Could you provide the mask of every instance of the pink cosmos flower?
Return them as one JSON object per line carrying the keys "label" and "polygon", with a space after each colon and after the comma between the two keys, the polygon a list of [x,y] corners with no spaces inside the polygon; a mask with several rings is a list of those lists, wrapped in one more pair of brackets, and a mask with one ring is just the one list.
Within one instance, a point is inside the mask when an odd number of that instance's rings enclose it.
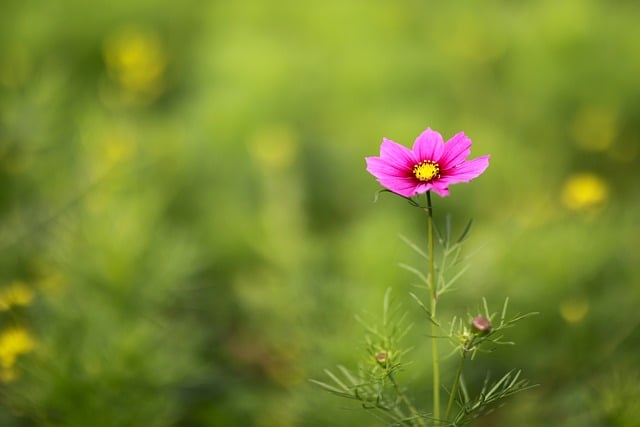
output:
{"label": "pink cosmos flower", "polygon": [[440,133],[427,128],[415,141],[411,150],[384,137],[380,149],[380,157],[366,157],[367,171],[377,178],[378,182],[388,190],[406,197],[410,197],[433,190],[442,197],[449,196],[449,185],[464,182],[468,182],[483,173],[488,166],[490,156],[486,155],[471,160],[467,160],[472,142],[463,132],[458,133],[445,143]]}

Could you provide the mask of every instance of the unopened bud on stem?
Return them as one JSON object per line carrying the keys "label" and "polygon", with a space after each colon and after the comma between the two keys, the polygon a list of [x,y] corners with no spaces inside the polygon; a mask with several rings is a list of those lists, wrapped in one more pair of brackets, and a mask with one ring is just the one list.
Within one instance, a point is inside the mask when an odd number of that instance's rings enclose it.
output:
{"label": "unopened bud on stem", "polygon": [[386,366],[388,359],[388,353],[383,351],[379,352],[375,355],[376,362],[377,361],[382,367],[386,367]]}
{"label": "unopened bud on stem", "polygon": [[492,326],[490,322],[486,317],[482,316],[477,316],[471,321],[471,326],[473,333],[479,336],[483,336],[487,334],[491,331]]}

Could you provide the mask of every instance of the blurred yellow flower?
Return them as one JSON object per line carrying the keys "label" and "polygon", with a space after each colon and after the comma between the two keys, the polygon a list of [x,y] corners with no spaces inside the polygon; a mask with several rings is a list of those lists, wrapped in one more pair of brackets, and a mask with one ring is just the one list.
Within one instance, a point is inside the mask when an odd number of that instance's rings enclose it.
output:
{"label": "blurred yellow flower", "polygon": [[87,144],[90,149],[94,149],[91,155],[94,163],[93,170],[100,176],[115,165],[131,158],[137,150],[137,141],[134,131],[126,125],[119,123],[109,124],[108,129],[104,129],[95,147],[90,143]]}
{"label": "blurred yellow flower", "polygon": [[115,134],[107,135],[104,140],[104,150],[107,163],[114,164],[127,159],[131,157],[132,153],[134,152],[135,142],[134,138],[129,135],[119,133]]}
{"label": "blurred yellow flower", "polygon": [[130,95],[147,100],[153,100],[164,90],[164,73],[167,61],[167,56],[159,37],[156,32],[138,27],[130,27],[116,31],[107,38],[104,45],[104,55],[109,75]]}
{"label": "blurred yellow flower", "polygon": [[587,314],[589,310],[589,301],[585,298],[574,298],[562,302],[559,307],[561,316],[569,323],[577,323],[581,321]]}
{"label": "blurred yellow flower", "polygon": [[17,374],[14,369],[15,362],[18,356],[31,352],[35,346],[35,342],[27,330],[23,328],[15,328],[3,331],[0,335],[0,381],[7,382],[14,380]]}
{"label": "blurred yellow flower", "polygon": [[565,206],[572,210],[584,210],[602,205],[608,199],[608,187],[604,180],[592,173],[576,174],[568,178],[563,187],[562,194],[562,201]]}
{"label": "blurred yellow flower", "polygon": [[8,310],[13,306],[26,306],[34,299],[34,291],[24,283],[19,281],[15,281],[8,286],[0,289],[0,311]]}

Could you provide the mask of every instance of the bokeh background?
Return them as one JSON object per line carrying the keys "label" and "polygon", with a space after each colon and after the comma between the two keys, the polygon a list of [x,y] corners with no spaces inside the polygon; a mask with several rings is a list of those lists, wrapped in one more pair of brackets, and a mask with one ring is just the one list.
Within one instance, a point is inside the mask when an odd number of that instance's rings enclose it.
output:
{"label": "bokeh background", "polygon": [[459,230],[472,217],[475,225],[465,247],[472,267],[442,304],[460,315],[475,310],[484,296],[496,310],[508,295],[512,312],[541,312],[519,324],[507,337],[518,343],[468,365],[469,384],[481,382],[487,369],[497,376],[515,367],[539,387],[519,395],[477,425],[634,426],[640,414],[640,328],[640,199],[638,195],[640,126],[640,3],[628,0],[454,1],[400,0],[246,1],[3,1],[0,7],[0,426],[258,426],[262,427],[382,425],[373,417],[308,383],[309,378],[325,379],[323,369],[341,364],[354,368],[365,353],[364,332],[353,316],[379,313],[387,287],[417,322],[410,340],[414,365],[404,374],[414,396],[429,402],[427,325],[409,294],[416,279],[397,264],[418,262],[399,234],[425,244],[424,217],[401,199],[384,194],[374,203],[377,182],[365,172],[364,156],[376,155],[383,136],[408,145],[429,125],[448,138],[461,129],[474,140],[473,155],[492,154],[490,169],[473,183],[454,186],[450,198],[434,200],[438,222],[449,212]]}

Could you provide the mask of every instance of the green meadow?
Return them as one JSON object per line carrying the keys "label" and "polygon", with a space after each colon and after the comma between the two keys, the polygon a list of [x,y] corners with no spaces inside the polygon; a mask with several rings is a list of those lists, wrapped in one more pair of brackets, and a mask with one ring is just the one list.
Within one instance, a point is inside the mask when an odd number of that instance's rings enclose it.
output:
{"label": "green meadow", "polygon": [[[472,218],[474,224],[462,249],[469,266],[443,302],[443,316],[475,314],[484,299],[497,312],[508,296],[510,313],[538,312],[504,334],[516,344],[478,355],[464,372],[468,388],[481,388],[487,371],[493,379],[516,367],[536,387],[513,396],[473,426],[633,427],[640,416],[640,249],[640,4],[633,1],[531,1],[326,0],[319,2],[276,0],[154,2],[149,0],[100,2],[5,0],[0,7],[0,425],[4,427],[85,426],[224,427],[386,426],[369,412],[314,385],[309,379],[327,380],[324,368],[355,367],[366,356],[365,323],[379,320],[387,288],[415,326],[405,340],[413,364],[399,375],[417,401],[431,402],[429,323],[409,293],[425,293],[402,264],[428,268],[401,236],[426,247],[425,215],[400,198],[384,192],[365,168],[365,156],[377,156],[383,136],[409,147],[427,126],[439,131],[446,140],[462,130],[473,140],[471,157],[491,154],[488,171],[470,183],[452,186],[449,198],[433,196],[435,224],[444,227],[448,217],[457,235]],[[443,382],[448,388],[455,365],[443,343]]]}

